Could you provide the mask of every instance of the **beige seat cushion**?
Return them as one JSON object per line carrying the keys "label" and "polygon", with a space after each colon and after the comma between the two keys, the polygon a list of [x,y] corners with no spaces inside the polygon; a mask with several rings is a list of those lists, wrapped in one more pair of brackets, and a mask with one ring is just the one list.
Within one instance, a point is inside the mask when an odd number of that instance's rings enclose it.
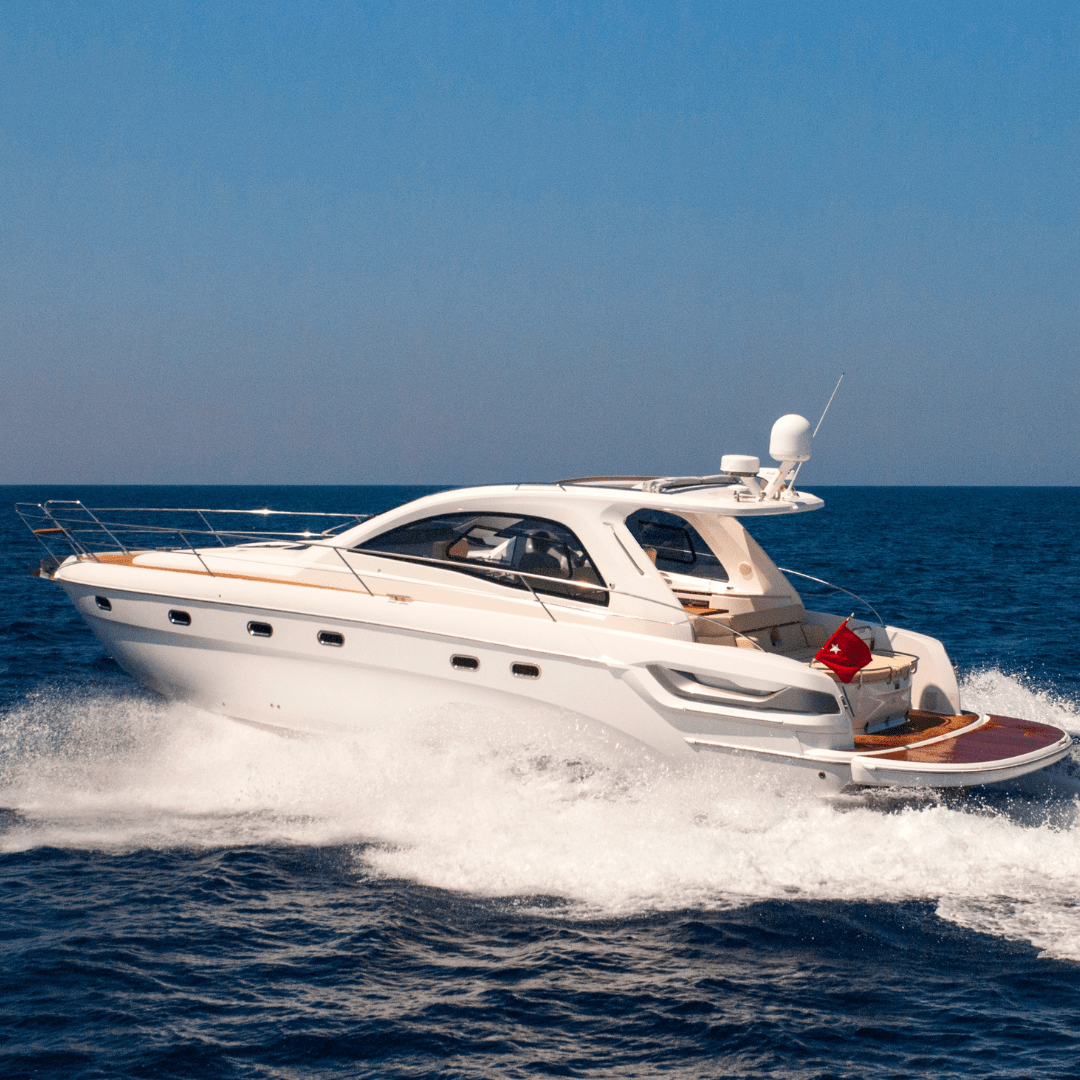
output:
{"label": "beige seat cushion", "polygon": [[[856,684],[880,682],[888,682],[894,679],[904,679],[912,674],[913,658],[904,656],[891,656],[886,654],[872,653],[870,663],[856,674],[852,681]],[[839,681],[839,676],[820,662],[815,660],[810,664],[814,669],[823,671],[831,676],[834,680]]]}
{"label": "beige seat cushion", "polygon": [[800,603],[737,614],[717,616],[734,630],[747,632],[792,624],[802,624],[805,619],[805,610]]}
{"label": "beige seat cushion", "polygon": [[691,615],[690,620],[696,642],[728,646],[736,645],[737,637],[732,631],[714,616]]}

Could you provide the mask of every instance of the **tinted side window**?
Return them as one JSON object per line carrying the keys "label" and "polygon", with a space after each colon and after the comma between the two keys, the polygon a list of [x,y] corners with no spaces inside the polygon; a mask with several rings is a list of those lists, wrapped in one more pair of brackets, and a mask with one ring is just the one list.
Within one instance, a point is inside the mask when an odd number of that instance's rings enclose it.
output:
{"label": "tinted side window", "polygon": [[575,534],[560,523],[545,519],[503,514],[472,513],[442,514],[393,529],[358,545],[354,550],[397,558],[444,563],[453,570],[484,577],[512,588],[524,589],[606,606],[609,594],[601,588],[588,588],[603,585],[594,565]]}
{"label": "tinted side window", "polygon": [[728,580],[727,572],[701,536],[685,519],[661,511],[642,509],[626,518],[627,526],[639,544],[651,556],[655,552],[655,566],[662,571],[724,581]]}

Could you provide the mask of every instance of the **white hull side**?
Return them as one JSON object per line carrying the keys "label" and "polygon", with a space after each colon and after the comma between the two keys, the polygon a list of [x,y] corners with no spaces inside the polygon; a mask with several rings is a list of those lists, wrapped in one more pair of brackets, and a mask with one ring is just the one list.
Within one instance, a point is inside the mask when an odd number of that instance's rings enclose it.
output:
{"label": "white hull side", "polygon": [[[876,786],[967,786],[1008,780],[1045,767],[1068,753],[1068,741],[1027,758],[949,770],[867,759],[854,752],[848,715],[792,715],[685,702],[672,694],[648,671],[653,663],[740,679],[794,680],[818,691],[832,687],[827,678],[780,656],[563,623],[426,605],[387,604],[387,597],[345,596],[348,606],[367,619],[341,617],[342,594],[277,585],[283,607],[256,607],[206,599],[125,592],[110,584],[113,611],[99,612],[94,595],[102,586],[62,580],[71,600],[122,667],[153,690],[213,713],[294,731],[331,732],[393,721],[396,715],[454,705],[572,715],[599,722],[660,752],[675,755],[718,751],[793,766],[821,790],[832,791],[852,782]],[[245,628],[252,619],[273,623],[272,638],[253,638]],[[337,631],[346,637],[341,649],[318,644],[319,630]],[[516,677],[510,669],[515,662],[534,664],[542,671],[539,679]],[[180,606],[192,616],[190,627],[170,626],[167,611]],[[321,599],[325,612],[287,610],[283,602],[296,603],[299,593],[307,604]],[[477,670],[459,670],[450,665],[453,655],[473,656],[479,663]]]}
{"label": "white hull side", "polygon": [[[222,715],[304,731],[337,730],[410,711],[454,703],[499,708],[541,707],[597,721],[667,754],[695,753],[688,739],[721,733],[745,749],[777,749],[797,756],[809,744],[850,739],[850,725],[843,714],[814,717],[690,705],[666,694],[645,669],[651,662],[708,670],[723,670],[722,659],[743,664],[759,658],[700,644],[514,617],[477,613],[474,619],[487,640],[469,634],[470,612],[455,611],[460,633],[343,618],[172,597],[110,591],[114,611],[98,612],[92,586],[63,582],[74,603],[123,669],[163,695]],[[273,623],[272,638],[253,638],[244,629],[250,619]],[[167,610],[181,606],[193,616],[190,628],[169,626]],[[341,649],[318,644],[318,630],[340,631],[347,641]],[[515,661],[537,665],[542,673],[538,679],[516,677],[510,668]],[[480,662],[477,671],[461,671],[451,666],[451,656],[464,654]],[[511,646],[492,639],[503,629],[505,639],[529,640],[530,647]],[[812,685],[825,681],[791,663]],[[407,605],[394,605],[399,619],[414,615]],[[782,658],[764,658],[766,672]],[[353,595],[359,605],[376,602]]]}

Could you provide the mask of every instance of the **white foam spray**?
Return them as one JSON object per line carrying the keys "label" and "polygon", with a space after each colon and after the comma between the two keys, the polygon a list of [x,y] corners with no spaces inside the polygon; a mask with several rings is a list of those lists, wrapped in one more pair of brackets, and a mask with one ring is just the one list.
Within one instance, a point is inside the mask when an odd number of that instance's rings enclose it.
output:
{"label": "white foam spray", "polygon": [[[936,900],[939,916],[974,930],[1031,942],[1047,955],[1080,960],[1080,908],[1073,903],[1080,884],[1080,767],[1073,760],[1052,768],[1036,788],[1010,793],[912,796],[873,792],[827,802],[793,788],[791,773],[718,757],[665,759],[598,726],[526,715],[487,714],[452,706],[385,726],[374,720],[345,739],[292,739],[140,695],[75,697],[47,692],[27,699],[0,719],[5,750],[0,761],[0,806],[11,808],[0,849],[9,852],[44,845],[111,850],[263,844],[356,845],[358,870],[485,896],[561,897],[575,917],[610,916],[650,910],[729,907],[761,899]],[[1076,731],[1080,725],[1077,707],[994,670],[965,680],[965,707],[1025,717]]]}

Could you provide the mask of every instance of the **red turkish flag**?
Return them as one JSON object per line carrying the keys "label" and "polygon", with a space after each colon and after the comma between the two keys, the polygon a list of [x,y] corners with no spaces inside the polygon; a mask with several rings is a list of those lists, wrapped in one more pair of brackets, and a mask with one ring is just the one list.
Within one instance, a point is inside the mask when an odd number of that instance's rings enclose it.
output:
{"label": "red turkish flag", "polygon": [[813,658],[834,671],[842,683],[846,684],[851,682],[856,673],[871,662],[871,651],[862,639],[849,629],[845,620]]}

